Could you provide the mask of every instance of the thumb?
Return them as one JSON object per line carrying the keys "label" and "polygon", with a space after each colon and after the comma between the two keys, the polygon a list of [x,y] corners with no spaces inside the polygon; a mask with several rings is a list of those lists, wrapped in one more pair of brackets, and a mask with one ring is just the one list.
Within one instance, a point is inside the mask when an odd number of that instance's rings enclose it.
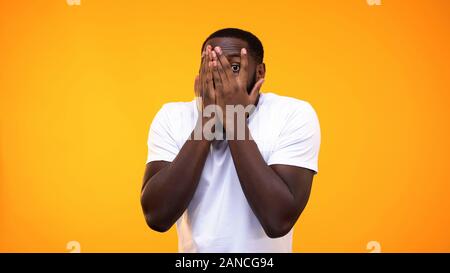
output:
{"label": "thumb", "polygon": [[250,100],[253,104],[256,103],[256,100],[259,94],[259,92],[264,81],[264,78],[262,78],[256,82],[252,90],[249,95],[250,96]]}

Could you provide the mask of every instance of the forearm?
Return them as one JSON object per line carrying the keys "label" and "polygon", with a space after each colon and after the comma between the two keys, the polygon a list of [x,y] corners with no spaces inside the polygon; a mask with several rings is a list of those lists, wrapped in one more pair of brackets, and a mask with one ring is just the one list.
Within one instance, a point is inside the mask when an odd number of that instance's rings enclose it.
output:
{"label": "forearm", "polygon": [[229,140],[229,146],[239,179],[244,193],[253,211],[268,235],[272,237],[276,237],[280,234],[291,228],[297,217],[296,212],[295,199],[287,184],[277,175],[273,169],[266,164],[254,140],[249,139],[250,133],[246,124],[245,127],[247,137],[243,140]]}
{"label": "forearm", "polygon": [[206,140],[195,140],[191,134],[191,138],[184,144],[176,158],[166,167],[151,177],[146,183],[142,191],[141,200],[142,205],[147,221],[152,228],[160,231],[164,231],[171,227],[186,209],[194,194],[197,187],[210,146],[210,142]]}

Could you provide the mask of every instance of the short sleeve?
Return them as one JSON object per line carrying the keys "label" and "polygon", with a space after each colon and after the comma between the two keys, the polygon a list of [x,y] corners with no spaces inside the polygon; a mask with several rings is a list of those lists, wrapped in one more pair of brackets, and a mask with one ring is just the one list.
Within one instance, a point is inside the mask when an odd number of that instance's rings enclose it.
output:
{"label": "short sleeve", "polygon": [[305,105],[299,104],[299,107],[295,107],[288,117],[286,122],[283,126],[270,155],[267,163],[270,165],[278,164],[289,165],[306,168],[318,173],[318,157],[321,138],[320,125],[316,114],[313,108],[308,103],[304,102]]}
{"label": "short sleeve", "polygon": [[148,138],[148,150],[147,163],[154,161],[166,161],[170,162],[174,160],[178,153],[179,149],[174,136],[168,113],[167,112],[168,110],[165,104],[158,112],[154,118],[150,127]]}

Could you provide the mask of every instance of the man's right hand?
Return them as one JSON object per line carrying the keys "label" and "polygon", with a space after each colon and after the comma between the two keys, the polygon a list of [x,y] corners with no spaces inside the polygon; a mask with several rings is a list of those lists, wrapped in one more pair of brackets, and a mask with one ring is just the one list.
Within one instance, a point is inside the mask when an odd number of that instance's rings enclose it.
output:
{"label": "man's right hand", "polygon": [[[214,130],[211,126],[211,122],[215,123],[215,114],[210,113],[212,110],[215,111],[216,109],[208,109],[208,111],[205,111],[205,108],[209,106],[216,107],[216,95],[214,89],[213,76],[212,57],[212,47],[208,44],[202,54],[202,60],[199,73],[195,79],[195,86],[194,86],[196,98],[198,114],[198,117],[195,131],[198,131],[194,135],[196,140],[201,134],[201,139],[206,138],[208,141],[213,139]],[[209,125],[205,127],[208,122]]]}
{"label": "man's right hand", "polygon": [[200,68],[199,75],[196,76],[194,90],[195,88],[195,94],[197,101],[197,108],[200,115],[205,108],[209,105],[215,105],[215,96],[213,83],[212,68],[210,64],[211,60],[210,56],[212,47],[208,44],[202,54],[202,60]]}

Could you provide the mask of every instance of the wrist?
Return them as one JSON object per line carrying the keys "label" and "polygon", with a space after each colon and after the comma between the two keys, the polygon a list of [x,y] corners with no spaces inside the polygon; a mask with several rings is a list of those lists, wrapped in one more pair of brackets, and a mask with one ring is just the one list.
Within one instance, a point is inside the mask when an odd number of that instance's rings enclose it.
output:
{"label": "wrist", "polygon": [[245,140],[250,140],[252,139],[248,128],[247,119],[242,119],[244,120],[236,120],[227,122],[225,129],[226,135],[226,137],[228,141]]}
{"label": "wrist", "polygon": [[212,126],[214,123],[214,117],[205,117],[201,116],[201,112],[199,112],[199,116],[197,119],[196,124],[192,133],[190,137],[190,139],[194,140],[203,141],[210,143],[214,140],[214,127]]}

